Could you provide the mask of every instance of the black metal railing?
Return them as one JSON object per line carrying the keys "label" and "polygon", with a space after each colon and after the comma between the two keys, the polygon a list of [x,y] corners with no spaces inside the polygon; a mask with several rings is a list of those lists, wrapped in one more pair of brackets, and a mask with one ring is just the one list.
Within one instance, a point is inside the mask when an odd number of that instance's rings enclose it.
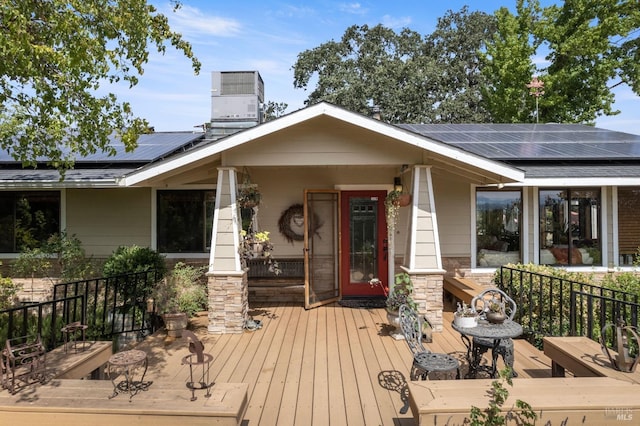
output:
{"label": "black metal railing", "polygon": [[[507,293],[516,301],[518,308],[515,319],[522,324],[526,335],[533,344],[539,344],[543,336],[556,336],[569,335],[578,330],[573,322],[571,315],[573,307],[572,294],[577,293],[615,300],[623,303],[636,304],[640,302],[638,294],[608,288],[564,278],[506,266],[501,266],[498,286]],[[586,316],[594,315],[594,311],[584,310]],[[594,322],[591,317],[584,320]]]}
{"label": "black metal railing", "polygon": [[[570,327],[570,335],[577,336],[585,336],[597,341],[601,340],[602,334],[602,329],[606,326],[611,324],[615,325],[620,321],[627,325],[631,326],[638,327],[638,316],[640,308],[640,304],[638,303],[615,299],[610,297],[576,291],[571,292]],[[615,345],[615,336],[612,332],[605,336],[605,340],[610,347]]]}
{"label": "black metal railing", "polygon": [[40,335],[43,343],[48,350],[54,347],[63,340],[61,329],[66,324],[77,321],[84,322],[84,298],[81,294],[39,303],[29,304],[0,311],[0,318],[2,322],[0,329],[3,344],[7,339],[11,339],[21,336],[31,336]]}
{"label": "black metal railing", "polygon": [[154,270],[142,272],[57,284],[53,288],[51,300],[39,303],[35,303],[0,311],[0,343],[15,336],[40,334],[47,347],[52,348],[64,340],[60,330],[65,325],[71,322],[80,321],[88,326],[86,333],[87,340],[110,340],[119,335],[127,335],[131,340],[154,332],[157,322],[151,313],[153,309],[149,307],[147,301],[155,284],[159,278]]}

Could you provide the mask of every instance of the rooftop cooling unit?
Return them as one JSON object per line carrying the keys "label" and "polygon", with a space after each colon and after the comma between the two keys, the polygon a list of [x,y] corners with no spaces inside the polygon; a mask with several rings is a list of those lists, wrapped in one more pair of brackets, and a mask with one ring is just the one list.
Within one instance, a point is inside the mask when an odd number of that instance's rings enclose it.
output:
{"label": "rooftop cooling unit", "polygon": [[212,74],[212,121],[222,120],[255,121],[261,122],[261,105],[264,101],[264,84],[260,75],[257,71],[244,71],[224,72],[214,71]]}

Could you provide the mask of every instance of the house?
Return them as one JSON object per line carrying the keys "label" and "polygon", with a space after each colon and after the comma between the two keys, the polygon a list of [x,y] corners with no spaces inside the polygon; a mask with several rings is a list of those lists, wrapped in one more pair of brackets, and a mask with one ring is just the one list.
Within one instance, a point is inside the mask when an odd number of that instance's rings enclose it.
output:
{"label": "house", "polygon": [[[269,231],[276,258],[293,259],[305,263],[305,291],[298,301],[310,308],[343,298],[380,294],[380,288],[369,284],[371,277],[390,283],[401,268],[411,275],[417,303],[437,331],[442,327],[443,279],[447,274],[489,278],[497,266],[510,262],[537,263],[603,273],[613,268],[631,268],[640,242],[640,224],[635,217],[640,205],[640,136],[579,125],[549,124],[469,124],[393,125],[324,102],[267,122],[243,127],[227,134],[177,132],[142,135],[139,150],[110,157],[98,154],[81,159],[60,183],[57,172],[43,168],[23,170],[5,154],[0,155],[0,257],[7,260],[17,257],[23,235],[38,239],[62,229],[78,237],[89,254],[104,258],[120,245],[147,245],[176,260],[200,261],[209,265],[209,332],[214,333],[242,332],[250,302],[247,274],[238,253],[243,212],[237,207],[237,190],[246,185],[258,186],[262,196],[260,206],[247,212],[258,219],[259,229]],[[395,186],[412,195],[410,206],[400,208],[397,226],[387,233],[384,199]]]}

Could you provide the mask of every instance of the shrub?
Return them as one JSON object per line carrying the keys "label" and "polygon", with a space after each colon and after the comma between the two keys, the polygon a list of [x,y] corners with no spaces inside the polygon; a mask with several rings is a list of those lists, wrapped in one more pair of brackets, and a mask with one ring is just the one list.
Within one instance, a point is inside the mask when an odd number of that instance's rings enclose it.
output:
{"label": "shrub", "polygon": [[120,246],[106,261],[103,268],[103,273],[105,277],[111,277],[154,270],[156,274],[152,277],[147,274],[140,274],[137,280],[127,280],[127,286],[120,292],[124,304],[122,308],[126,311],[137,305],[142,306],[153,290],[155,283],[163,279],[166,274],[167,269],[164,257],[151,248],[134,246]]}
{"label": "shrub", "polygon": [[0,273],[0,310],[7,309],[13,307],[15,303],[17,294],[21,287],[20,285],[14,283],[9,277],[3,277]]}
{"label": "shrub", "polygon": [[207,297],[206,286],[202,279],[206,267],[195,267],[179,261],[165,279],[158,282],[153,292],[156,307],[158,314],[185,312],[188,317],[192,317],[198,312],[207,309],[208,299]]}
{"label": "shrub", "polygon": [[103,272],[104,276],[112,276],[138,272],[143,272],[151,269],[155,270],[158,278],[162,278],[166,275],[167,269],[164,257],[154,250],[150,248],[133,245],[134,246],[120,246],[106,261],[103,267]]}

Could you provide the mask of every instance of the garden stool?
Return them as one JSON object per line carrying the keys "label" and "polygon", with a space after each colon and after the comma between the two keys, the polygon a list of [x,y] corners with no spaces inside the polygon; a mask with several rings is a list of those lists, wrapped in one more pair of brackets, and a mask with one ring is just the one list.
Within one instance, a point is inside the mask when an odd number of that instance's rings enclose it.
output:
{"label": "garden stool", "polygon": [[443,373],[449,376],[455,374],[456,379],[460,379],[459,363],[456,358],[448,354],[431,352],[424,347],[422,343],[422,326],[420,318],[415,311],[405,304],[400,307],[399,314],[400,326],[406,341],[413,355],[413,362],[410,374],[411,381],[420,379],[426,380],[431,372]]}
{"label": "garden stool", "polygon": [[[210,388],[214,385],[214,382],[209,382],[209,376],[210,364],[213,359],[213,355],[204,352],[204,344],[196,337],[194,333],[188,330],[183,330],[182,335],[190,340],[189,347],[190,355],[183,357],[182,362],[183,365],[189,365],[190,373],[190,378],[186,385],[191,390],[192,394],[191,401],[196,401],[195,390],[201,390],[206,389],[205,397],[208,398],[211,396]],[[194,369],[201,365],[201,372],[197,372],[199,381],[194,381]]]}
{"label": "garden stool", "polygon": [[88,328],[88,326],[78,321],[67,324],[61,330],[64,337],[64,348],[65,352],[69,352],[72,348],[76,352],[84,351],[85,347],[85,333]]}

